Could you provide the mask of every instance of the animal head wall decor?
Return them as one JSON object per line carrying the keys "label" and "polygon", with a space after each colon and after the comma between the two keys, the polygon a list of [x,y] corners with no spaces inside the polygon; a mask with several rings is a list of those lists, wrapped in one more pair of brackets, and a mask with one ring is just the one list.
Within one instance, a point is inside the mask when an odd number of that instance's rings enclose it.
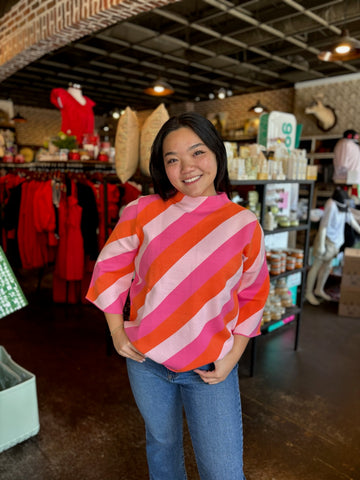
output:
{"label": "animal head wall decor", "polygon": [[313,100],[310,105],[305,108],[305,113],[314,115],[318,128],[325,132],[329,131],[336,125],[337,121],[337,117],[334,108],[330,106],[323,103],[323,96],[324,95],[320,94],[312,98]]}

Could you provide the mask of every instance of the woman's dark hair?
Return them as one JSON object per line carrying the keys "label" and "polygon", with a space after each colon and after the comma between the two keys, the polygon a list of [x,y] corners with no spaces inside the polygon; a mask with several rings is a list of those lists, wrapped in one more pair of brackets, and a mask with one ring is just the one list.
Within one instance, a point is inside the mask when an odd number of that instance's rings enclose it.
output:
{"label": "woman's dark hair", "polygon": [[150,171],[152,178],[155,192],[159,194],[164,200],[168,199],[175,195],[177,191],[172,185],[168,179],[165,168],[163,154],[163,144],[164,140],[168,134],[183,127],[190,128],[216,156],[217,168],[217,173],[214,182],[215,190],[221,192],[225,192],[230,199],[230,184],[228,175],[226,150],[222,139],[212,123],[207,119],[201,115],[194,112],[188,112],[180,115],[171,117],[160,129],[153,143],[151,152],[150,165]]}

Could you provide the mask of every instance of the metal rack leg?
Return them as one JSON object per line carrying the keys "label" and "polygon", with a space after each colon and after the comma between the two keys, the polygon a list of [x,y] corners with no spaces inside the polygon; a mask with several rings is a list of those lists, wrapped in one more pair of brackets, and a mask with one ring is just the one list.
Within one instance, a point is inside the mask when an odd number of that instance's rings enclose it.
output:
{"label": "metal rack leg", "polygon": [[297,350],[299,341],[300,324],[301,318],[301,314],[297,314],[296,323],[295,337],[294,348],[295,352]]}

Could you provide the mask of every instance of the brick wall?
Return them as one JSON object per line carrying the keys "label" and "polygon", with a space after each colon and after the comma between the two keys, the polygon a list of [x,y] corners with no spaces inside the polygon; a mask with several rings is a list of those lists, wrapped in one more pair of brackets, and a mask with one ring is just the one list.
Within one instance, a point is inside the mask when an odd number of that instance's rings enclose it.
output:
{"label": "brick wall", "polygon": [[[193,103],[193,110],[205,116],[223,111],[226,115],[226,131],[229,132],[243,129],[245,125],[250,119],[257,118],[259,115],[247,111],[259,101],[271,111],[275,110],[284,112],[293,113],[294,107],[294,88],[282,89],[272,91],[266,91],[259,93],[255,93],[232,96],[222,100],[218,99]],[[180,113],[178,109],[184,109],[184,105],[180,105],[179,107],[175,106],[170,109],[172,114]],[[187,105],[186,108],[191,110],[191,105]]]}
{"label": "brick wall", "polygon": [[140,13],[178,1],[177,0],[45,0],[20,0],[15,6],[0,19],[0,82],[27,65],[44,55],[77,39]]}
{"label": "brick wall", "polygon": [[[354,129],[360,132],[360,120],[359,116],[360,104],[359,96],[360,86],[360,74],[351,74],[324,80],[318,80],[311,82],[305,82],[299,85],[302,88],[296,88],[295,93],[294,112],[299,123],[303,124],[302,136],[331,135],[337,135],[342,136],[343,132],[348,129]],[[335,111],[337,118],[337,122],[331,130],[325,133],[318,128],[315,116],[311,114],[305,114],[305,108],[314,100],[312,98],[320,94],[323,96],[323,103],[332,107]]]}

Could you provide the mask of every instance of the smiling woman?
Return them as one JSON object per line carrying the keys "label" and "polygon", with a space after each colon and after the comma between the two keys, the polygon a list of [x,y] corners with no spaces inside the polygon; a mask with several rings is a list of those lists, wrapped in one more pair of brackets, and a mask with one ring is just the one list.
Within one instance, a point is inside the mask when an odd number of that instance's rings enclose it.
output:
{"label": "smiling woman", "polygon": [[[244,480],[242,453],[243,448],[241,406],[237,368],[250,337],[259,335],[263,309],[269,290],[269,277],[266,264],[263,232],[254,214],[229,200],[226,151],[221,138],[211,122],[198,114],[192,112],[171,118],[162,126],[153,143],[150,165],[156,194],[142,197],[125,207],[119,221],[97,260],[87,298],[104,311],[116,351],[127,359],[128,374],[134,397],[145,422],[147,455],[150,477],[159,480],[178,480],[186,478],[183,456],[182,425],[184,408],[201,479]],[[129,291],[130,297],[130,318],[124,322],[123,309]]]}

